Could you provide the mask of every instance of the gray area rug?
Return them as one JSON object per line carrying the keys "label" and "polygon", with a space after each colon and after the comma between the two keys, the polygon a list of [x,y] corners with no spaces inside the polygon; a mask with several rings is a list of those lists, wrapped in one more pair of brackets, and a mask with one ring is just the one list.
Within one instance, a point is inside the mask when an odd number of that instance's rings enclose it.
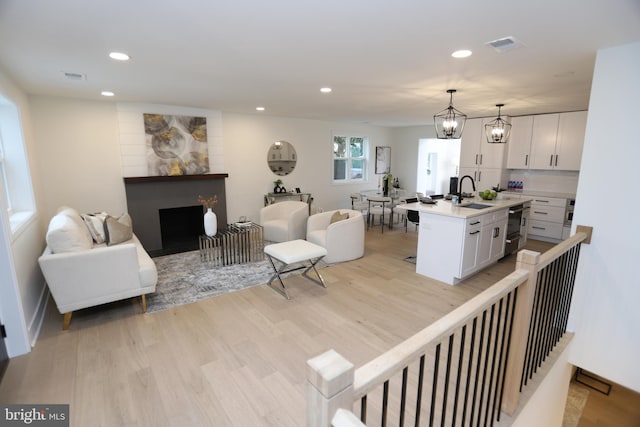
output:
{"label": "gray area rug", "polygon": [[[147,295],[147,312],[151,313],[221,295],[268,283],[273,273],[273,269],[266,257],[263,261],[219,267],[214,266],[210,263],[201,261],[199,251],[192,251],[159,257],[154,258],[158,272],[158,281],[155,293]],[[300,274],[305,270],[299,270],[284,275]],[[321,262],[316,265],[318,269],[325,265]]]}

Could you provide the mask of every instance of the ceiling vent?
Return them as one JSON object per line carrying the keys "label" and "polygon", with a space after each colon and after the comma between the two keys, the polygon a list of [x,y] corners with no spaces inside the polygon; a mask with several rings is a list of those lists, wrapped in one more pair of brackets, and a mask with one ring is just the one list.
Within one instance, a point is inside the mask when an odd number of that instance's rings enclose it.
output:
{"label": "ceiling vent", "polygon": [[524,46],[521,42],[513,37],[509,36],[485,43],[495,49],[498,53],[502,53],[510,50]]}
{"label": "ceiling vent", "polygon": [[71,72],[63,72],[64,77],[67,79],[75,81],[82,81],[86,80],[86,75],[81,73]]}

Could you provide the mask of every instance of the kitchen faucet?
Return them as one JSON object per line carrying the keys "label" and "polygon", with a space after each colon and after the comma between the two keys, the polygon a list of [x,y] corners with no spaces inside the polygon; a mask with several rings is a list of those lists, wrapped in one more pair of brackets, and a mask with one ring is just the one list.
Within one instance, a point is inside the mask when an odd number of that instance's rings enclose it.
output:
{"label": "kitchen faucet", "polygon": [[471,181],[472,188],[475,193],[476,190],[475,183],[473,178],[471,176],[467,175],[466,175],[459,179],[459,192],[458,190],[459,201],[461,201],[463,200],[462,189],[462,185],[465,178],[469,178]]}

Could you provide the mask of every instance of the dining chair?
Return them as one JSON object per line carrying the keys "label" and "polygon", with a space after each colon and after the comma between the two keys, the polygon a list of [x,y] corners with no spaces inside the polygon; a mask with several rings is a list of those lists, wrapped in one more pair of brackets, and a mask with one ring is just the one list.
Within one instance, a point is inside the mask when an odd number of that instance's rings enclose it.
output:
{"label": "dining chair", "polygon": [[[405,233],[407,232],[408,222],[412,223],[416,226],[416,230],[418,230],[419,220],[419,212],[415,210],[406,210],[406,214],[404,220],[405,229]],[[418,198],[407,198],[404,202],[408,204],[410,203],[414,203],[418,202]]]}
{"label": "dining chair", "polygon": [[368,203],[363,201],[362,199],[362,195],[359,193],[353,193],[350,195],[352,210],[360,211],[365,215],[368,208]]}
{"label": "dining chair", "polygon": [[368,204],[367,229],[374,224],[376,215],[380,216],[381,229],[383,234],[385,224],[384,219],[387,215],[389,219],[388,224],[390,230],[392,226],[392,217],[393,213],[391,197],[377,196],[369,196],[367,199]]}

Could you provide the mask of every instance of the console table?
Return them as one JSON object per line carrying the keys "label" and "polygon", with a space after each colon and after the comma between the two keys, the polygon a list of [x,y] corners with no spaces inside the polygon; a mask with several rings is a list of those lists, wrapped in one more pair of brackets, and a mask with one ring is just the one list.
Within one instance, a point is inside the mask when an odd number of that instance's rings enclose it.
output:
{"label": "console table", "polygon": [[309,208],[309,213],[311,213],[311,205],[313,198],[310,193],[305,193],[288,192],[284,193],[269,193],[264,196],[264,205],[266,206],[280,201],[289,200],[298,200],[307,203]]}
{"label": "console table", "polygon": [[215,236],[199,235],[199,246],[201,261],[209,262],[216,266],[222,266],[252,262],[264,259],[264,250],[263,229],[260,225],[251,222],[249,223],[239,223],[227,225],[227,229],[219,230]]}

